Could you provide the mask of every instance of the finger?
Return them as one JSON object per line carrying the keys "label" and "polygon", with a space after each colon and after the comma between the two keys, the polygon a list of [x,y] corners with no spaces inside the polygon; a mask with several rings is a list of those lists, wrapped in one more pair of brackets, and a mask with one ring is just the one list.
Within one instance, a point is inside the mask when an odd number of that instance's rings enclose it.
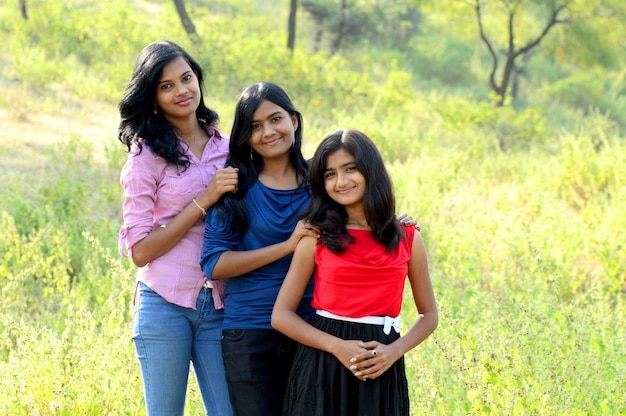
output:
{"label": "finger", "polygon": [[359,346],[368,350],[376,349],[377,347],[381,345],[378,341],[369,341],[365,342],[361,341],[359,344]]}

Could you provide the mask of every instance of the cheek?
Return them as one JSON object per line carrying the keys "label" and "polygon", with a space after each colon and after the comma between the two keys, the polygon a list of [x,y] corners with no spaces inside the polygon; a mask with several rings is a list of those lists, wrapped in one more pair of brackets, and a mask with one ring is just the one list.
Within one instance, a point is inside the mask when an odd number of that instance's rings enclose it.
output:
{"label": "cheek", "polygon": [[260,142],[260,136],[261,138],[260,131],[256,130],[258,131],[252,131],[250,134],[250,138],[249,138],[247,143],[252,147],[256,146],[254,145]]}
{"label": "cheek", "polygon": [[329,195],[332,194],[334,187],[334,181],[331,179],[325,179],[324,182],[325,189],[326,191]]}
{"label": "cheek", "polygon": [[155,102],[160,105],[163,104],[165,104],[167,101],[167,92],[159,91],[157,91],[155,98]]}

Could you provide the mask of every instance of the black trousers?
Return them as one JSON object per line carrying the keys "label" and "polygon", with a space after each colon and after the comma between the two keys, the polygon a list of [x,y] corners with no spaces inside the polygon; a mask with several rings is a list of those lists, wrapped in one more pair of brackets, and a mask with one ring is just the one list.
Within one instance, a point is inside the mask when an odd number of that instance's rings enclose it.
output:
{"label": "black trousers", "polygon": [[293,340],[274,330],[236,330],[223,330],[222,347],[222,352],[231,403],[236,416],[270,416],[281,415],[287,379],[292,365],[296,344]]}

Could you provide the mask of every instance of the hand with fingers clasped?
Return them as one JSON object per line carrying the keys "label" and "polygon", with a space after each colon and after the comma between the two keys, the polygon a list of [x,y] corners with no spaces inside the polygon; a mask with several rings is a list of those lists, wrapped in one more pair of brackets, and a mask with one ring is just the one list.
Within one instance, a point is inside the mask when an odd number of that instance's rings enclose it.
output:
{"label": "hand with fingers clasped", "polygon": [[361,356],[368,354],[371,355],[371,354],[367,349],[362,346],[364,342],[357,340],[342,340],[338,339],[338,344],[333,352],[333,354],[342,364],[344,366],[352,372],[354,373],[356,372],[352,368],[354,365],[353,361],[354,357]]}
{"label": "hand with fingers clasped", "polygon": [[376,341],[362,342],[357,343],[363,350],[358,354],[353,356],[350,360],[350,366],[348,367],[359,380],[365,381],[369,379],[374,379],[379,377],[393,365],[398,358],[394,356],[393,349],[389,346]]}

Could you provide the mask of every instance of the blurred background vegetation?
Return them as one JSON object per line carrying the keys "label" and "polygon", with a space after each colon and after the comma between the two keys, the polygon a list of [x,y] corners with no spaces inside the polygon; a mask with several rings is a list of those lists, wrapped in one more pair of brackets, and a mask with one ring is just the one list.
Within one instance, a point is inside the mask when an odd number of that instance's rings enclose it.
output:
{"label": "blurred background vegetation", "polygon": [[[413,414],[582,415],[626,413],[625,301],[626,285],[626,142],[626,3],[620,0],[404,0],[176,0],[0,0],[0,130],[0,183],[0,413],[10,415],[143,415],[141,380],[130,338],[134,268],[117,255],[117,233],[121,220],[121,192],[117,176],[126,156],[116,137],[116,106],[140,49],[152,41],[167,38],[184,46],[206,69],[206,103],[221,114],[221,130],[229,134],[236,96],[248,84],[263,80],[282,84],[304,116],[305,150],[310,156],[320,139],[338,127],[358,128],[374,138],[386,159],[394,180],[399,212],[408,212],[418,220],[430,254],[431,272],[441,313],[440,326],[432,337],[406,356]],[[186,414],[201,414],[202,404],[192,381]],[[416,314],[409,299],[403,312],[407,325]]]}

